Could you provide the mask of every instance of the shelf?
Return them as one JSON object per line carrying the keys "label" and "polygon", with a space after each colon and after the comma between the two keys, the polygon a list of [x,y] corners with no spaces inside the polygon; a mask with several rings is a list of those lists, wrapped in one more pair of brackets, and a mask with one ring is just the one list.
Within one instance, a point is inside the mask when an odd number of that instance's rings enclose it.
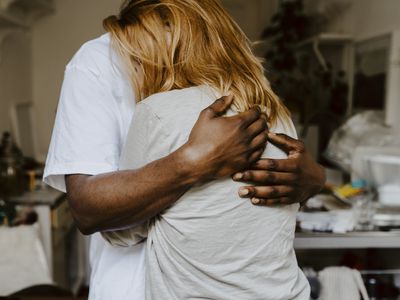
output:
{"label": "shelf", "polygon": [[318,233],[296,233],[296,237],[294,243],[294,248],[298,250],[310,249],[348,249],[385,248],[400,248],[400,231],[387,232],[373,231],[371,232],[352,232],[344,234]]}
{"label": "shelf", "polygon": [[342,45],[347,43],[351,43],[353,40],[352,36],[347,34],[335,33],[322,33],[320,34],[305,40],[301,42],[297,45],[298,48],[306,46],[311,46],[315,43],[317,43],[320,45]]}
{"label": "shelf", "polygon": [[13,197],[8,201],[18,205],[44,205],[49,206],[53,208],[58,206],[65,198],[65,194],[57,190],[50,188],[45,188],[45,189],[33,191],[34,192],[25,192],[22,196]]}
{"label": "shelf", "polygon": [[43,10],[52,11],[53,9],[53,0],[13,0],[11,6],[16,6],[20,8],[20,9],[29,10]]}
{"label": "shelf", "polygon": [[2,30],[4,28],[12,28],[19,27],[24,28],[29,26],[24,22],[18,18],[8,14],[6,12],[2,11],[0,11],[0,30]]}
{"label": "shelf", "polygon": [[23,12],[24,15],[29,17],[31,22],[41,17],[49,14],[53,12],[54,10],[53,0],[14,0],[12,6],[11,4],[10,9],[20,12]]}
{"label": "shelf", "polygon": [[0,28],[9,27],[29,27],[33,22],[42,17],[46,15],[51,14],[54,10],[54,0],[0,0]]}

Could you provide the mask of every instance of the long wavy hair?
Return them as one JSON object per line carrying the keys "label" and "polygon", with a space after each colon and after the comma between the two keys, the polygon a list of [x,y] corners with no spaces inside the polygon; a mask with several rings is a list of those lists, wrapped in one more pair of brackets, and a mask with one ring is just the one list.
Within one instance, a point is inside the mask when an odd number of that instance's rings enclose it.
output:
{"label": "long wavy hair", "polygon": [[131,0],[124,2],[118,16],[113,15],[105,19],[103,23],[104,27],[111,35],[113,44],[127,64],[129,73],[138,101],[156,93],[202,85],[210,86],[221,94],[234,94],[234,106],[239,111],[245,111],[255,105],[259,105],[268,111],[269,124],[273,124],[279,116],[284,117],[290,114],[273,91],[265,76],[262,61],[253,54],[250,42],[244,33],[224,9],[218,0]]}

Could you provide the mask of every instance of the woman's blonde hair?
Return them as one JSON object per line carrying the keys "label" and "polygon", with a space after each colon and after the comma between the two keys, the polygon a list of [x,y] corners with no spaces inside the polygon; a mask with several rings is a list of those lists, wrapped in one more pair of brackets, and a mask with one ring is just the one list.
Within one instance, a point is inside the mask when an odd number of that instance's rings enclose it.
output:
{"label": "woman's blonde hair", "polygon": [[[124,2],[119,16],[110,16],[104,20],[105,30],[111,33],[113,44],[128,64],[128,68],[138,101],[156,93],[202,85],[210,86],[222,94],[234,94],[234,105],[238,111],[245,111],[255,105],[259,105],[267,109],[270,124],[275,122],[278,116],[288,116],[288,111],[273,91],[265,76],[261,61],[252,52],[250,43],[246,36],[221,5],[218,0],[132,0]],[[139,82],[135,68],[140,68],[144,78]]]}

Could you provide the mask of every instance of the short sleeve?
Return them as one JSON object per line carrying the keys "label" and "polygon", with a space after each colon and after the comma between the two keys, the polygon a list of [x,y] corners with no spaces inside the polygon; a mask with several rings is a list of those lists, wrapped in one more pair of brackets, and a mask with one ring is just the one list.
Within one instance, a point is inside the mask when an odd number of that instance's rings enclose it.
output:
{"label": "short sleeve", "polygon": [[[145,103],[139,103],[135,110],[135,116],[130,124],[125,145],[123,147],[120,159],[119,170],[133,169],[137,169],[153,161],[169,154],[170,147],[168,145],[168,136],[165,132],[161,121]],[[114,246],[125,247],[130,247],[142,242],[147,236],[149,223],[146,222],[142,224],[134,227],[113,231],[106,231],[101,233],[104,239],[110,244]]]}
{"label": "short sleeve", "polygon": [[168,135],[164,130],[161,120],[157,116],[149,106],[146,103],[142,102],[136,106],[134,118],[133,118],[129,127],[125,144],[121,152],[119,167],[120,170],[133,169],[137,169],[153,161],[168,155],[170,151],[169,147],[166,143],[166,139]]}
{"label": "short sleeve", "polygon": [[121,131],[118,116],[118,109],[109,86],[102,81],[99,75],[86,69],[73,66],[66,69],[50,145],[44,175],[44,182],[61,191],[66,192],[64,176],[68,174],[81,174],[94,175],[113,171],[118,168],[121,139]]}

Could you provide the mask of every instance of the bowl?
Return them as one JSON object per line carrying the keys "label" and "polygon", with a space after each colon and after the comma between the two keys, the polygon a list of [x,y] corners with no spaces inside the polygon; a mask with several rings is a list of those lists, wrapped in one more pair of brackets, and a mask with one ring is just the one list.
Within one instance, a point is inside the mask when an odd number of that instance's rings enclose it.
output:
{"label": "bowl", "polygon": [[366,158],[368,174],[368,179],[370,183],[378,192],[379,200],[382,204],[390,206],[400,206],[400,156],[386,155],[375,155],[367,157]]}

